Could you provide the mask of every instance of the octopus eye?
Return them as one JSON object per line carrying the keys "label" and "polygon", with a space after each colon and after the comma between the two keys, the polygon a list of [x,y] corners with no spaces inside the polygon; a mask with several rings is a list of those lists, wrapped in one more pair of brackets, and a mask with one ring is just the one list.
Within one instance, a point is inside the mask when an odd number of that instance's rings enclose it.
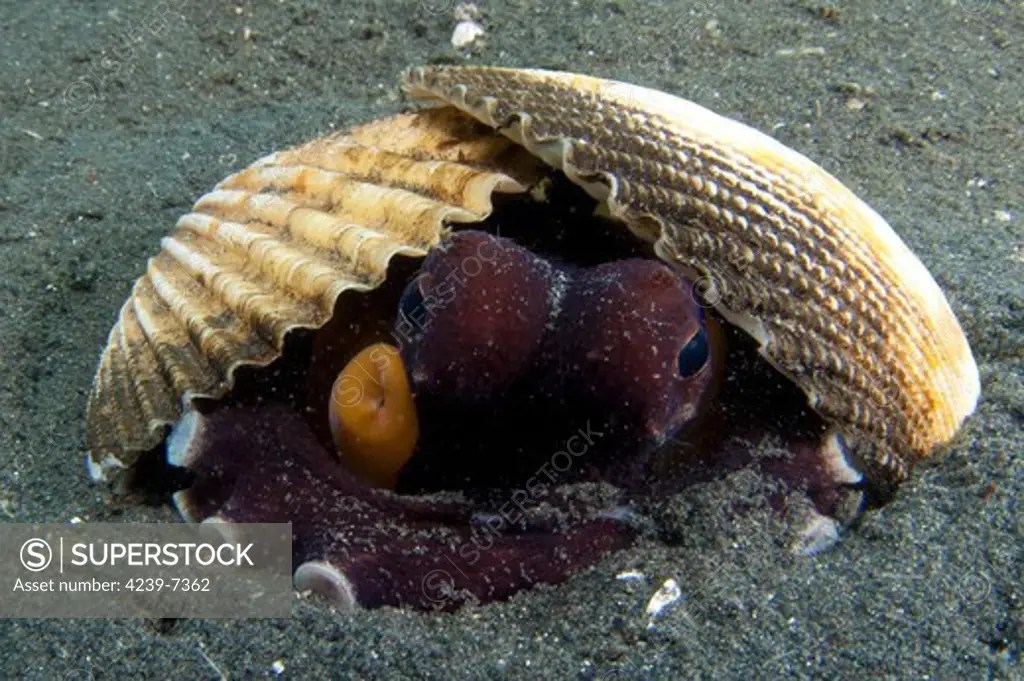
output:
{"label": "octopus eye", "polygon": [[701,327],[688,343],[683,347],[678,356],[677,361],[678,373],[681,378],[689,378],[699,371],[707,363],[709,356],[709,348],[708,337],[706,328]]}

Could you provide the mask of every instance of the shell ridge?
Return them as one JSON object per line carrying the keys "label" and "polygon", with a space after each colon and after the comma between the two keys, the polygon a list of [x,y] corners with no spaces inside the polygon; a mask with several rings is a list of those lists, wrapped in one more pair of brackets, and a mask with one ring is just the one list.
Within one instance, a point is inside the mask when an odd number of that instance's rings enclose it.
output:
{"label": "shell ridge", "polygon": [[[131,343],[131,339],[146,334],[133,299],[128,299],[134,304],[121,318],[121,336],[120,347],[124,349],[129,365],[148,373],[155,373],[160,379],[164,378],[163,369],[154,347],[149,342]],[[136,391],[139,397],[138,404],[143,413],[154,415],[159,419],[177,415],[177,399],[167,388],[167,384],[165,380],[135,381]],[[160,431],[152,425],[153,419],[149,417],[150,430]]]}
{"label": "shell ridge", "polygon": [[[273,352],[273,348],[261,340],[246,340],[245,324],[225,307],[216,307],[208,290],[182,262],[174,258],[173,251],[166,251],[170,265],[166,270],[161,268],[159,259],[153,259],[147,274],[155,293],[165,304],[170,312],[185,328],[191,342],[195,347],[204,349],[217,375],[218,384],[223,382],[234,354],[250,354],[257,357],[265,357]],[[162,243],[166,247],[171,240],[166,236]]]}
{"label": "shell ridge", "polygon": [[[442,203],[459,205],[477,216],[490,211],[489,197],[496,191],[503,193],[523,193],[528,188],[511,176],[476,164],[428,158],[416,158],[385,150],[374,150],[354,142],[345,148],[350,151],[358,151],[373,157],[371,161],[363,160],[362,164],[370,165],[370,169],[357,169],[345,168],[353,162],[348,155],[334,159],[329,156],[318,163],[301,153],[294,158],[280,159],[275,168],[304,167],[335,174],[337,178],[377,186],[382,185],[415,193]],[[483,183],[480,187],[467,187],[476,182]]]}
{"label": "shell ridge", "polygon": [[[277,348],[281,348],[284,334],[280,327],[280,318],[291,317],[303,323],[329,318],[332,308],[327,299],[330,286],[316,283],[327,272],[356,282],[360,279],[336,261],[330,259],[329,249],[318,248],[319,244],[303,247],[302,241],[287,243],[268,235],[273,226],[224,222],[202,214],[190,213],[179,220],[179,227],[215,241],[228,250],[241,262],[231,264],[229,256],[222,256],[217,263],[209,263],[219,277],[231,276],[235,287],[248,287],[248,294],[238,293],[230,298],[230,307],[247,319],[260,334]],[[272,291],[266,279],[276,279],[282,262],[304,258],[314,259],[323,269],[309,277],[308,290],[301,295],[296,289]],[[268,309],[258,309],[260,300],[276,302],[271,307],[279,312],[271,316]],[[216,278],[210,282],[216,288]],[[250,294],[259,299],[247,299]],[[228,289],[220,289],[225,295]],[[289,218],[289,228],[293,221]]]}
{"label": "shell ridge", "polygon": [[[144,338],[136,342],[143,342],[149,345],[156,356],[161,374],[174,392],[178,394],[186,389],[196,377],[212,377],[213,369],[205,357],[191,342],[187,330],[157,297],[149,279],[145,276],[139,280],[139,291],[130,300]],[[155,302],[160,307],[159,311],[150,309]]]}
{"label": "shell ridge", "polygon": [[[125,404],[135,411],[141,411],[141,404],[134,388],[134,384],[125,372],[113,372],[108,375],[110,388],[117,397],[118,404]],[[136,439],[147,437],[145,422],[123,423],[122,436],[126,439]],[[115,347],[123,348],[124,332],[124,324],[118,327],[118,332],[115,342]]]}

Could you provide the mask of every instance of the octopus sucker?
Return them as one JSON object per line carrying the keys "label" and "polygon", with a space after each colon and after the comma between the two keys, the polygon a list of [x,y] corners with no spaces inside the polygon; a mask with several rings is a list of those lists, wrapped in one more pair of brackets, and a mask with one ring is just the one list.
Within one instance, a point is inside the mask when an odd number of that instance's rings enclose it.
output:
{"label": "octopus sucker", "polygon": [[424,67],[404,74],[405,91],[430,108],[386,118],[266,156],[220,183],[182,218],[131,292],[100,359],[87,411],[88,471],[96,479],[165,490],[185,520],[200,523],[291,522],[295,588],[315,591],[342,608],[393,606],[436,611],[506,599],[538,583],[556,583],[634,542],[645,530],[644,510],[692,486],[751,470],[770,483],[769,503],[779,514],[803,519],[791,550],[808,556],[829,547],[862,512],[886,502],[918,461],[950,443],[980,397],[977,367],[958,322],[934,279],[883,218],[812,161],[759,132],[667,93],[577,74],[482,67]]}

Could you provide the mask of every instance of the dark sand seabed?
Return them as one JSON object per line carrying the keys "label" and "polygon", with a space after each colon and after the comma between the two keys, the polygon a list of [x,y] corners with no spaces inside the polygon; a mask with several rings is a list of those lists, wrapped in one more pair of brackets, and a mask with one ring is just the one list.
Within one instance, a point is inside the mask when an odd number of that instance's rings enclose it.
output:
{"label": "dark sand seabed", "polygon": [[[178,521],[170,507],[116,507],[88,480],[83,464],[85,403],[97,356],[123,299],[175,219],[219,179],[269,151],[403,108],[396,77],[406,65],[442,61],[557,68],[628,80],[678,94],[766,131],[825,166],[884,215],[931,269],[964,326],[981,368],[984,394],[977,413],[951,450],[922,467],[890,506],[869,516],[833,550],[812,560],[792,558],[765,527],[764,515],[731,516],[725,500],[738,485],[713,485],[678,496],[665,511],[676,538],[672,546],[648,540],[555,588],[540,588],[501,604],[438,617],[399,611],[337,612],[317,601],[298,602],[291,619],[238,621],[0,620],[0,677],[34,679],[269,678],[277,660],[291,678],[803,678],[1024,679],[1024,589],[1022,316],[1024,312],[1024,165],[1024,5],[1016,0],[917,0],[845,3],[834,17],[816,0],[778,2],[480,1],[487,42],[467,57],[451,48],[452,2],[188,2],[184,1],[0,2],[0,57],[0,367],[0,510],[4,521]],[[649,628],[643,607],[669,576],[678,580],[684,596]],[[624,583],[614,576],[627,568],[644,572],[647,582]],[[123,63],[113,76],[102,65],[117,53]],[[130,52],[121,48],[124,33],[139,37]]]}

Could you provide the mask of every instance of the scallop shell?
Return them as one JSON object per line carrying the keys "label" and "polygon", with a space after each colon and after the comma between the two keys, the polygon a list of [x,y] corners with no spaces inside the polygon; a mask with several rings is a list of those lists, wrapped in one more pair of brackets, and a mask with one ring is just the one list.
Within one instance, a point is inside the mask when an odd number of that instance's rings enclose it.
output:
{"label": "scallop shell", "polygon": [[493,192],[523,192],[545,172],[538,159],[560,170],[595,197],[609,214],[652,243],[658,256],[712,282],[717,310],[760,342],[762,355],[806,392],[810,405],[844,433],[861,465],[889,481],[902,480],[913,463],[950,439],[974,408],[979,394],[978,370],[959,325],[931,275],[882,218],[818,165],[765,135],[685,100],[641,87],[567,73],[476,67],[436,67],[409,70],[403,82],[411,96],[444,108],[388,119],[267,157],[223,181],[182,219],[135,287],[102,355],[89,407],[90,468],[95,478],[130,465],[139,451],[155,446],[189,399],[225,395],[240,365],[265,365],[280,355],[284,337],[293,328],[317,328],[327,321],[342,290],[369,290],[382,282],[394,254],[422,255],[440,240],[446,224],[478,221],[488,217]]}
{"label": "scallop shell", "polygon": [[806,392],[811,406],[842,429],[867,467],[877,466],[898,481],[913,463],[950,439],[974,408],[980,393],[978,370],[965,337],[942,292],[924,266],[882,218],[831,175],[805,157],[761,133],[690,102],[646,88],[574,74],[530,70],[465,68],[415,68],[404,75],[407,92],[424,101],[452,105],[498,130],[570,177],[640,236],[654,241],[657,254],[711,279],[718,288],[717,310],[760,342],[762,355]]}
{"label": "scallop shell", "polygon": [[90,472],[95,479],[106,480],[162,441],[167,426],[178,421],[183,406],[195,398],[222,398],[232,387],[236,370],[243,365],[264,366],[281,356],[285,337],[294,328],[319,328],[331,318],[339,295],[346,290],[366,291],[381,285],[394,255],[424,256],[440,239],[446,224],[476,222],[490,215],[492,193],[521,193],[540,178],[541,164],[523,149],[451,108],[386,119],[267,156],[223,180],[180,218],[124,304],[101,357],[88,403],[87,424]]}

